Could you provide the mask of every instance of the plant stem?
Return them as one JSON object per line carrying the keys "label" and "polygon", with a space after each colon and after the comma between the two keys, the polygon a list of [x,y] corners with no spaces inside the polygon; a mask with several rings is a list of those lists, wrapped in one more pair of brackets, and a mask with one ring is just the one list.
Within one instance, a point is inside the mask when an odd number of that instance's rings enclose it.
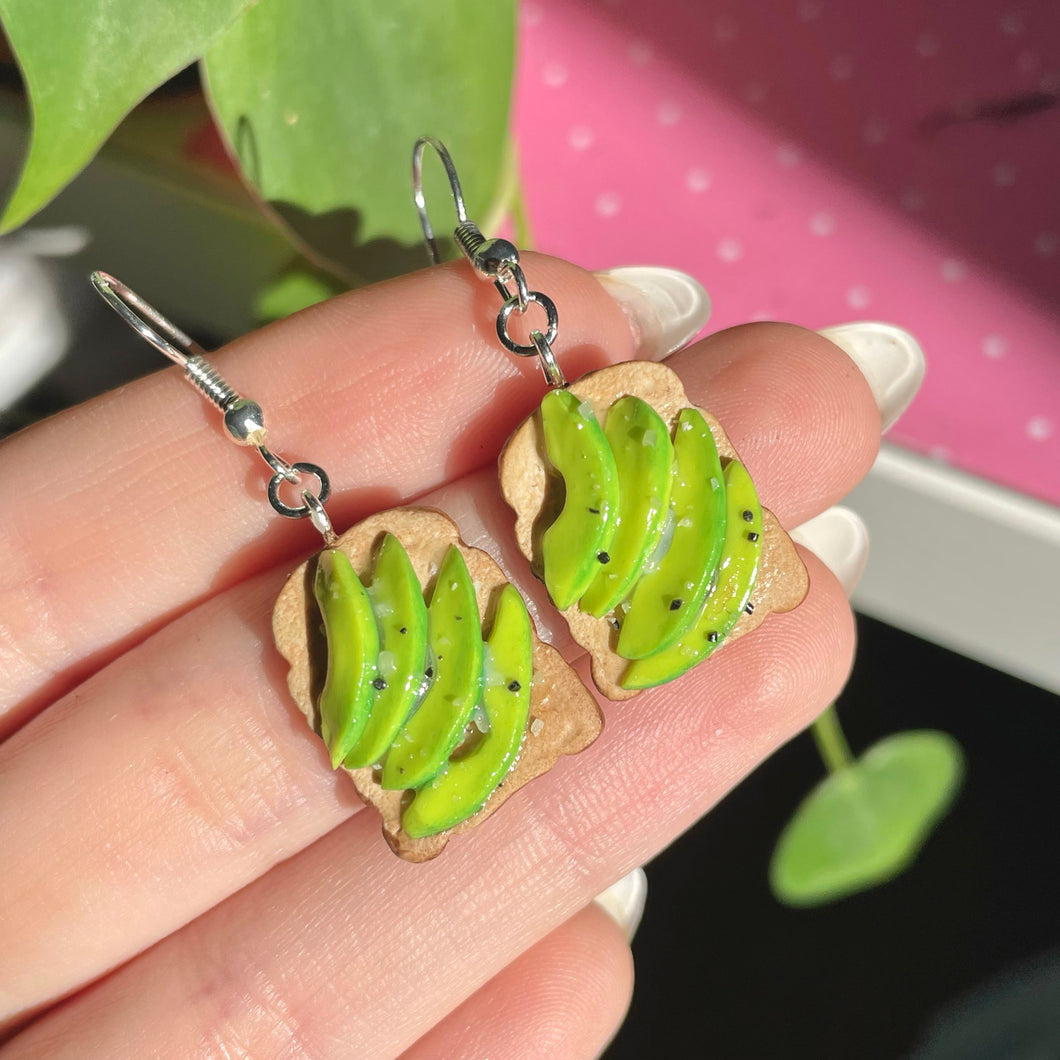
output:
{"label": "plant stem", "polygon": [[812,725],[812,732],[818,750],[829,772],[835,773],[853,764],[854,759],[848,743],[842,730],[834,704],[826,709]]}
{"label": "plant stem", "polygon": [[533,245],[533,236],[529,216],[521,182],[517,186],[511,202],[512,221],[516,244],[523,249],[531,249]]}

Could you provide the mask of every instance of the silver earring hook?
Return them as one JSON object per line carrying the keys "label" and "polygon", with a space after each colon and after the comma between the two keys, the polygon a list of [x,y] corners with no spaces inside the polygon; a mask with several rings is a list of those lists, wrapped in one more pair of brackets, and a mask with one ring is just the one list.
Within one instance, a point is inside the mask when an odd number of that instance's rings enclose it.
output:
{"label": "silver earring hook", "polygon": [[[476,223],[468,219],[461,186],[454,162],[445,145],[435,136],[421,136],[414,145],[412,163],[412,178],[414,198],[432,265],[440,263],[439,248],[426,206],[422,177],[424,148],[431,146],[443,163],[449,181],[458,220],[453,236],[477,274],[491,280],[505,302],[496,321],[498,338],[507,350],[519,356],[537,356],[548,385],[555,387],[565,387],[567,383],[551,348],[558,332],[558,314],[554,302],[544,293],[530,290],[519,261],[519,250],[509,240],[498,238],[486,239]],[[538,304],[546,313],[546,331],[535,330],[530,332],[531,344],[516,342],[507,330],[512,311],[524,315],[532,304]],[[509,290],[509,284],[514,285],[514,293]]]}
{"label": "silver earring hook", "polygon": [[[205,358],[203,348],[125,284],[104,271],[94,271],[90,277],[91,283],[104,300],[144,339],[183,369],[186,378],[223,414],[225,427],[230,438],[239,444],[254,447],[273,472],[268,488],[268,498],[275,511],[288,518],[309,518],[330,548],[336,539],[331,523],[323,506],[330,493],[330,479],[321,467],[307,462],[289,463],[264,445],[266,431],[262,408],[255,402],[240,396]],[[279,492],[283,482],[294,483],[296,490],[306,475],[316,478],[318,485],[316,492],[302,487],[302,506],[289,506],[280,499]]]}
{"label": "silver earring hook", "polygon": [[142,337],[162,353],[184,368],[191,357],[204,355],[205,351],[180,329],[126,285],[108,273],[98,270],[90,275],[91,283],[107,303]]}
{"label": "silver earring hook", "polygon": [[423,159],[424,149],[428,146],[432,147],[443,163],[451,188],[458,221],[462,224],[468,221],[462,190],[455,165],[445,145],[434,136],[422,136],[415,142],[413,154],[413,174],[412,178],[415,202],[432,264],[439,264],[441,259],[436,240],[427,209],[422,181]]}

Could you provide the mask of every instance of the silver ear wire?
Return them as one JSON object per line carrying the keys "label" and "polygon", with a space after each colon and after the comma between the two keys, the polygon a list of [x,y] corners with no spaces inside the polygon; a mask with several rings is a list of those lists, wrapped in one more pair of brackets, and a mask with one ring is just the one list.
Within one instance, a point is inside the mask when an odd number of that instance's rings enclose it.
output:
{"label": "silver ear wire", "polygon": [[[203,348],[125,284],[104,271],[94,271],[89,278],[97,292],[140,336],[183,369],[185,377],[212,404],[222,413],[226,432],[238,444],[255,447],[273,472],[268,489],[269,504],[281,515],[291,518],[309,518],[330,546],[336,540],[333,529],[323,506],[331,491],[328,475],[317,465],[304,462],[289,463],[265,446],[266,431],[263,411],[256,402],[240,396],[205,358]],[[298,487],[306,474],[315,477],[319,485],[316,492],[302,488],[302,506],[288,506],[279,497],[280,486],[286,481]]]}
{"label": "silver ear wire", "polygon": [[[424,148],[431,146],[443,163],[449,182],[458,221],[453,237],[479,276],[492,280],[505,302],[497,318],[497,335],[504,347],[518,356],[538,356],[547,383],[554,387],[565,387],[567,383],[551,348],[558,332],[558,312],[553,301],[543,293],[529,290],[519,259],[519,250],[507,239],[485,237],[475,222],[469,220],[456,167],[445,145],[434,136],[422,136],[415,142],[412,161],[412,179],[414,199],[432,264],[441,263],[438,245],[426,206],[422,177]],[[517,343],[508,333],[508,322],[513,311],[524,315],[531,304],[539,304],[546,313],[547,329],[531,331],[531,344]],[[514,294],[509,289],[509,284],[514,285]]]}

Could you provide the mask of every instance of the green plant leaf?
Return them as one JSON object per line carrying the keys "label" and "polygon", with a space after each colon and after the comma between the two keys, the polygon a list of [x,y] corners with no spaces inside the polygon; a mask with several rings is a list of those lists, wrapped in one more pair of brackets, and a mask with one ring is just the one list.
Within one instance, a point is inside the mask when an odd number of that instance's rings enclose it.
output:
{"label": "green plant leaf", "polygon": [[[415,138],[428,132],[444,139],[458,165],[470,216],[483,219],[504,182],[508,114],[514,55],[515,20],[513,0],[457,0],[433,5],[417,0],[316,0],[310,7],[298,0],[262,0],[215,42],[203,60],[208,97],[232,153],[250,185],[287,226],[317,263],[351,282],[375,279],[427,265],[408,175]],[[435,227],[442,231],[455,227],[455,215],[440,163],[427,161],[424,184]]]}
{"label": "green plant leaf", "polygon": [[23,73],[31,106],[33,127],[29,151],[20,179],[0,221],[0,231],[8,231],[25,222],[52,199],[87,164],[123,117],[152,90],[201,56],[209,44],[253,0],[72,0],[0,0],[0,17]]}
{"label": "green plant leaf", "polygon": [[267,323],[287,316],[332,297],[347,289],[333,277],[302,259],[298,259],[289,265],[264,288],[260,291],[255,301],[255,314],[260,323]]}
{"label": "green plant leaf", "polygon": [[813,790],[796,811],[778,841],[770,868],[770,881],[775,897],[787,904],[801,906],[822,904],[889,880],[908,867],[958,792],[964,775],[964,756],[958,744],[946,733],[928,730],[902,732],[878,742],[854,763],[831,774]]}

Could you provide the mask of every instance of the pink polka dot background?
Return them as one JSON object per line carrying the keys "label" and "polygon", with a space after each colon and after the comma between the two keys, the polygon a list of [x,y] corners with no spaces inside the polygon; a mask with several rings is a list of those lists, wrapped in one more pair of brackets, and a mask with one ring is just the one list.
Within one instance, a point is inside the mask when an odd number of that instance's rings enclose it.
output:
{"label": "pink polka dot background", "polygon": [[1055,2],[898,5],[834,0],[744,0],[728,2],[526,0],[521,11],[516,130],[536,246],[594,268],[649,262],[682,268],[703,281],[715,304],[711,330],[754,319],[787,319],[812,328],[870,317],[901,324],[919,338],[930,361],[926,385],[890,437],[903,446],[1060,505],[1060,20]]}

